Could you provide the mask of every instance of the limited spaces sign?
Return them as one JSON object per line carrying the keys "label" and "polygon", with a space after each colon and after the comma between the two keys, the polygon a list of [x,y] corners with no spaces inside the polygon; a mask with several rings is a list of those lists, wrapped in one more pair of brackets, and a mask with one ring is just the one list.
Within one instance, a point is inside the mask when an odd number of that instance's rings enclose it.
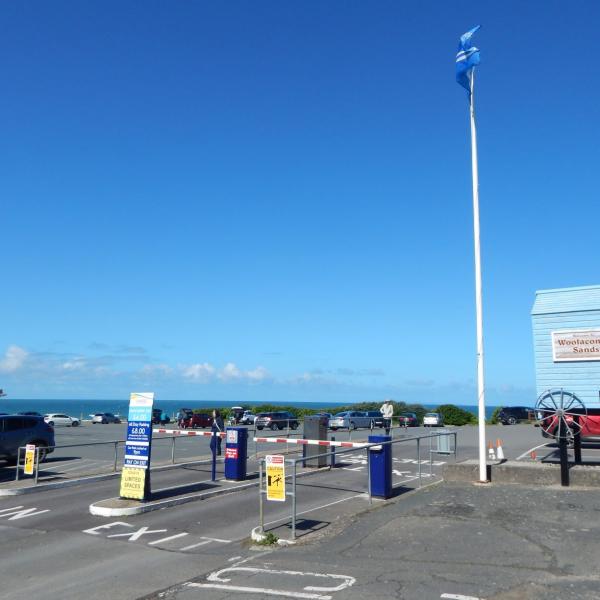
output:
{"label": "limited spaces sign", "polygon": [[551,333],[552,340],[553,362],[559,362],[586,361],[600,361],[600,329],[586,329],[582,330],[567,330],[555,331]]}

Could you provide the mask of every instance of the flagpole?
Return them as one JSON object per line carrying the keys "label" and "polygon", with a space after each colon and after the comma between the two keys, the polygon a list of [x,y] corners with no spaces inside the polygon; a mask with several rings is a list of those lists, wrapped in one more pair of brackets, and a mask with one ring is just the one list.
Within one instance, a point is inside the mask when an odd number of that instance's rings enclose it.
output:
{"label": "flagpole", "polygon": [[479,453],[479,482],[487,482],[485,412],[484,360],[483,331],[481,262],[480,249],[479,196],[477,146],[474,100],[474,83],[475,67],[471,69],[470,88],[470,115],[471,137],[472,171],[473,203],[474,243],[475,267],[476,317],[477,339],[477,371],[478,405]]}

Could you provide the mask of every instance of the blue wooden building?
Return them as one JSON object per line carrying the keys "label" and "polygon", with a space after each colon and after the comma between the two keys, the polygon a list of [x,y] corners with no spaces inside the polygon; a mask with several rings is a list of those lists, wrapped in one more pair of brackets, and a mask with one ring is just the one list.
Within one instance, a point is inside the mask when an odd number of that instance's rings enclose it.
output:
{"label": "blue wooden building", "polygon": [[587,407],[600,407],[600,286],[590,286],[537,291],[532,311],[532,320],[537,392],[538,396],[548,388],[562,388],[577,395]]}

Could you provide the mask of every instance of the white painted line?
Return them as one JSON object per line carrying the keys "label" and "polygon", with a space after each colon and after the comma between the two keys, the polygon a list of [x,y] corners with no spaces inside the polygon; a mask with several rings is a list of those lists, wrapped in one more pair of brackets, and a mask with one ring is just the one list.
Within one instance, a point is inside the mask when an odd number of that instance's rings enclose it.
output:
{"label": "white painted line", "polygon": [[[210,543],[210,540],[204,540],[204,541],[194,544],[181,548],[180,547],[180,551],[186,551],[205,545]],[[240,557],[233,557],[235,558],[229,560],[234,560]]]}
{"label": "white painted line", "polygon": [[553,442],[545,442],[526,451],[518,457],[516,459],[517,461],[520,460],[526,456],[527,456],[532,452],[540,448],[548,446],[548,445]]}
{"label": "white painted line", "polygon": [[448,594],[444,593],[439,597],[443,599],[454,600],[483,600],[478,597],[468,596],[467,596],[459,594]]}
{"label": "white painted line", "polygon": [[8,508],[0,510],[0,517],[9,517],[8,520],[16,520],[41,514],[51,511],[48,509],[38,511],[37,508],[25,508],[22,506],[17,506],[19,507]]}
{"label": "white painted line", "polygon": [[182,533],[176,534],[157,540],[148,543],[148,545],[154,545],[183,537],[189,535],[186,531]]}
{"label": "white painted line", "polygon": [[234,591],[250,593],[270,595],[284,597],[308,599],[309,600],[331,600],[332,596],[312,593],[308,593],[287,591],[264,588],[255,588],[240,586],[235,586],[223,584],[212,584],[190,583],[189,586],[192,587],[227,590],[231,592]]}

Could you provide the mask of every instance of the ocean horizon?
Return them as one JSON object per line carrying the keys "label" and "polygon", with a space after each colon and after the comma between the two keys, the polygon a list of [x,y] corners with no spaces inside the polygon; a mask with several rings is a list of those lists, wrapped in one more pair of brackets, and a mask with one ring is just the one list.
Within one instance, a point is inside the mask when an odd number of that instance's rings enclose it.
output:
{"label": "ocean horizon", "polygon": [[[129,400],[125,399],[107,400],[47,399],[13,399],[5,397],[0,399],[0,412],[14,413],[26,411],[35,411],[42,414],[57,413],[64,413],[83,419],[98,412],[109,412],[123,416],[127,416]],[[351,402],[303,402],[281,401],[245,401],[193,400],[157,400],[154,406],[165,411],[173,417],[180,408],[185,407],[194,409],[225,408],[236,406],[252,407],[264,404],[268,404],[276,406],[291,406],[299,408],[324,409],[356,404]],[[455,404],[455,405],[476,415],[479,411],[476,405]],[[487,405],[486,410],[486,419],[490,418],[497,405]],[[428,409],[435,409],[440,404],[421,404]]]}

